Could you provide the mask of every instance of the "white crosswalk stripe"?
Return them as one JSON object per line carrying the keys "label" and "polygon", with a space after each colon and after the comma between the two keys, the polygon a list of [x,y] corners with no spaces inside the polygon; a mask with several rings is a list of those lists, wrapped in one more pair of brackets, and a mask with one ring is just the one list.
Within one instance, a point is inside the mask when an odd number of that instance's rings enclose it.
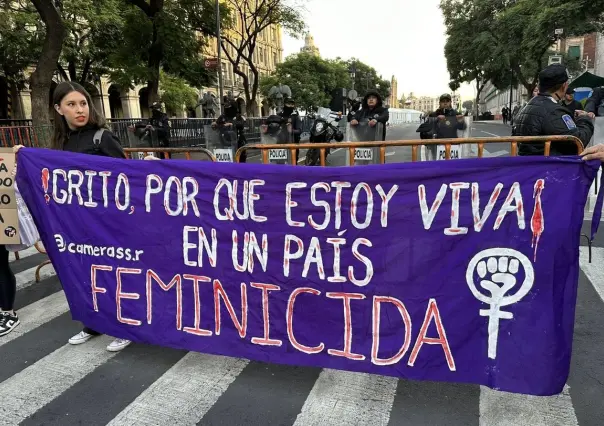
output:
{"label": "white crosswalk stripe", "polygon": [[[136,395],[110,414],[109,425],[181,425],[204,424],[205,418],[232,387],[237,387],[242,374],[253,362],[241,359],[190,352],[169,365]],[[326,369],[322,369],[305,392],[298,404],[286,396],[282,405],[273,410],[294,411],[287,419],[277,423],[300,426],[337,425],[371,425],[382,426],[411,424],[404,419],[392,417],[399,397],[404,399],[405,406],[413,404],[414,396],[397,394],[398,380],[394,378]],[[130,359],[120,358],[120,353],[111,353],[105,349],[111,337],[103,336],[78,346],[71,346],[65,341],[27,365],[11,365],[17,372],[0,383],[0,425],[12,425],[27,421],[29,417],[43,410],[76,384],[87,379],[96,370],[113,362],[132,362],[131,376],[141,373],[145,366],[136,364],[136,358]],[[476,416],[475,426],[583,426],[582,417],[576,413],[577,405],[573,403],[572,390],[567,384],[563,393],[552,397],[534,397],[499,392],[480,386],[479,399],[466,401],[458,410],[472,410],[475,406]],[[18,340],[26,339],[30,333],[62,315],[69,309],[63,292],[55,290],[19,310],[21,325],[8,335],[0,338],[0,367],[3,355]],[[604,248],[594,248],[594,263],[588,265],[586,249],[581,248],[580,258],[583,271],[604,302]],[[16,274],[22,290],[35,285],[44,286],[57,279],[53,272],[43,275],[43,283],[37,284],[32,283],[35,266]],[[282,386],[297,387],[295,380],[286,384],[276,381],[271,389],[256,389],[270,400],[272,395],[288,394]],[[33,248],[21,253],[21,260],[12,262],[16,265],[28,258],[44,260],[45,256],[41,255]],[[246,418],[229,418],[229,413],[222,410],[217,416],[224,416],[224,424],[246,424]],[[120,388],[110,392],[97,398],[120,398]],[[69,417],[66,413],[60,424],[70,425]],[[417,410],[438,410],[438,407],[416,407]],[[31,340],[31,347],[35,349],[36,341]],[[245,406],[245,401],[232,401]],[[424,425],[421,420],[412,424]],[[462,423],[446,423],[455,426]]]}

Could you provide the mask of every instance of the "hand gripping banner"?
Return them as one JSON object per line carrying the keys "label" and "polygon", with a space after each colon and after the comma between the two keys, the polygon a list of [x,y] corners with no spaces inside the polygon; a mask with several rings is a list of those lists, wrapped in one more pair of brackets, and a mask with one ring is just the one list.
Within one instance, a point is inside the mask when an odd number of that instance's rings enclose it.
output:
{"label": "hand gripping banner", "polygon": [[339,168],[311,168],[268,165],[121,160],[36,149],[23,149],[19,152],[17,181],[66,294],[73,318],[100,332],[145,343],[268,362],[321,367],[393,376],[407,379],[473,383],[516,393],[547,395],[561,393],[569,372],[579,268],[579,244],[587,193],[600,165],[573,158],[500,158]]}

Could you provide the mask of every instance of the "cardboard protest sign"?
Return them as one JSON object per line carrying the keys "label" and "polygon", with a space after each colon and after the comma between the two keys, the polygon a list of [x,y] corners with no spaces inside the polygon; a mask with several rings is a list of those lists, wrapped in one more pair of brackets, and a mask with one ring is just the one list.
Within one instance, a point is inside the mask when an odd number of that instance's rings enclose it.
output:
{"label": "cardboard protest sign", "polygon": [[18,183],[64,289],[74,318],[102,333],[146,343],[269,362],[323,367],[393,376],[408,379],[474,383],[507,391],[539,395],[560,393],[569,373],[579,267],[578,250],[586,197],[599,165],[572,158],[499,158],[341,168],[323,168],[174,161],[150,162],[125,160],[25,148],[19,154]]}
{"label": "cardboard protest sign", "polygon": [[20,244],[19,229],[19,224],[17,210],[17,206],[14,187],[14,179],[12,175],[15,165],[15,155],[12,148],[0,148],[0,244]]}

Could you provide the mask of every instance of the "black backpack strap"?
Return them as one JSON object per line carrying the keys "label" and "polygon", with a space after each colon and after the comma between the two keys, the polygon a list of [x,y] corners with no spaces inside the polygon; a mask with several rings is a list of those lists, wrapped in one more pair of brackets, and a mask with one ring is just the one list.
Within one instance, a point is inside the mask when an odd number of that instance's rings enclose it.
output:
{"label": "black backpack strap", "polygon": [[105,131],[106,130],[102,128],[98,130],[97,131],[94,135],[93,139],[94,147],[95,151],[99,151],[102,139],[103,134]]}

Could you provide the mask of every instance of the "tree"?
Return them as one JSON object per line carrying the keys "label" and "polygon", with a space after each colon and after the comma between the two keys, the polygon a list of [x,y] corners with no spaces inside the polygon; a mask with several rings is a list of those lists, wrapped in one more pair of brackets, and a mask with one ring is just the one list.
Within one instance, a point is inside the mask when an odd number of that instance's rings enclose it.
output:
{"label": "tree", "polygon": [[188,85],[184,79],[170,75],[162,71],[160,74],[161,92],[161,100],[164,104],[168,113],[173,116],[184,107],[187,108],[193,108],[197,105],[198,95],[197,91]]}
{"label": "tree", "polygon": [[557,41],[556,28],[563,28],[566,36],[575,36],[601,30],[604,13],[604,2],[600,0],[589,2],[578,0],[442,0],[441,4],[448,36],[445,52],[452,83],[476,81],[477,97],[475,104],[477,109],[479,96],[487,81],[491,81],[497,89],[504,89],[521,83],[530,94],[538,82],[538,73],[545,67],[553,45]]}
{"label": "tree", "polygon": [[288,57],[283,63],[277,65],[275,72],[271,76],[261,77],[259,90],[266,98],[271,87],[281,84],[289,86],[292,91],[292,95],[296,101],[299,108],[307,112],[321,106],[327,106],[331,100],[334,90],[351,86],[350,78],[345,64],[339,61],[327,60],[305,53],[300,53]]}
{"label": "tree", "polygon": [[351,69],[354,63],[355,75],[355,88],[360,94],[364,94],[369,90],[377,90],[385,103],[390,96],[391,82],[382,78],[381,76],[378,76],[377,71],[372,67],[354,58],[343,62],[347,69]]}
{"label": "tree", "polygon": [[85,84],[90,81],[92,76],[98,76],[108,74],[113,67],[119,68],[121,64],[112,62],[115,57],[115,53],[124,43],[123,33],[125,24],[123,19],[124,9],[123,0],[96,0],[92,2],[88,0],[64,0],[62,11],[63,22],[66,28],[66,36],[61,57],[56,67],[64,80],[76,81],[81,84]]}
{"label": "tree", "polygon": [[125,87],[129,86],[133,83],[147,83],[149,104],[159,100],[160,70],[183,79],[194,87],[209,86],[213,84],[213,76],[206,70],[200,53],[207,42],[202,36],[210,33],[215,21],[214,0],[124,0],[128,6],[124,8],[124,42],[112,58],[114,64],[120,64],[111,73],[112,80]]}
{"label": "tree", "polygon": [[16,2],[12,0],[0,0],[0,8],[2,15],[0,22],[0,75],[4,76],[11,85],[20,89],[26,84],[25,71],[28,67],[35,63],[40,56],[45,35],[45,27],[40,21],[38,13],[32,3],[24,1]]}
{"label": "tree", "polygon": [[467,100],[463,102],[462,107],[463,109],[467,111],[471,111],[473,110],[474,102],[471,100]]}
{"label": "tree", "polygon": [[65,28],[59,11],[54,1],[44,0],[31,0],[44,24],[46,31],[41,53],[30,79],[32,110],[32,119],[35,126],[49,123],[49,117],[48,98],[53,76],[57,62],[61,54],[63,42],[65,35]]}
{"label": "tree", "polygon": [[223,33],[221,42],[224,54],[232,66],[233,72],[241,78],[245,96],[247,112],[249,116],[254,113],[259,87],[259,72],[255,59],[259,38],[263,35],[273,36],[268,33],[271,28],[278,25],[288,33],[295,37],[303,33],[304,24],[298,7],[286,4],[286,0],[225,0],[226,5],[229,9],[233,17]]}
{"label": "tree", "polygon": [[485,8],[476,7],[481,0],[441,0],[440,7],[443,13],[446,28],[447,40],[445,46],[445,55],[451,80],[449,85],[452,90],[457,90],[462,83],[472,83],[476,84],[475,115],[479,113],[478,108],[480,96],[486,84],[494,75],[497,70],[505,69],[502,58],[494,55],[493,48],[495,40],[490,27],[494,25],[495,13]]}

